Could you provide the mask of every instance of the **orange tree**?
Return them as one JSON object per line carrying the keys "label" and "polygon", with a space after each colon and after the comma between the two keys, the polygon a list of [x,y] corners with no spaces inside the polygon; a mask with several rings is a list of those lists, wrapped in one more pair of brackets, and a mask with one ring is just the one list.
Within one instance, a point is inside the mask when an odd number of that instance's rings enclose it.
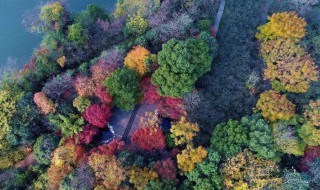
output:
{"label": "orange tree", "polygon": [[207,155],[207,151],[201,146],[194,148],[191,146],[187,146],[187,148],[182,151],[182,153],[177,155],[177,159],[178,167],[181,171],[182,174],[186,172],[190,172],[195,168],[195,164],[201,163],[205,158]]}
{"label": "orange tree", "polygon": [[127,55],[125,58],[124,63],[127,67],[137,72],[139,76],[143,76],[148,70],[148,67],[146,61],[150,53],[147,49],[141,46],[135,46]]}
{"label": "orange tree", "polygon": [[270,90],[266,91],[261,94],[260,93],[260,98],[256,106],[262,113],[262,116],[266,119],[272,122],[276,121],[277,120],[288,120],[295,115],[295,106],[292,102],[287,99],[286,95],[281,95],[280,93]]}

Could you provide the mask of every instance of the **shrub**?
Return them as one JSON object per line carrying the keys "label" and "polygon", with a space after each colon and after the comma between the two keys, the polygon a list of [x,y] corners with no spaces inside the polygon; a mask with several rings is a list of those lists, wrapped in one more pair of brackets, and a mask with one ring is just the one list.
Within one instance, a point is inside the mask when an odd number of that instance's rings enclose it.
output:
{"label": "shrub", "polygon": [[103,104],[101,106],[96,104],[93,104],[84,111],[82,115],[84,119],[90,123],[91,124],[100,128],[104,128],[110,119],[112,115],[111,108],[109,105]]}
{"label": "shrub", "polygon": [[264,93],[260,94],[260,98],[256,106],[262,112],[262,116],[266,119],[272,122],[276,121],[277,120],[288,120],[295,115],[295,105],[286,98],[286,95],[281,95],[281,94],[271,90],[270,91],[262,92]]}
{"label": "shrub", "polygon": [[126,68],[121,68],[112,73],[110,77],[109,77],[105,80],[104,84],[113,99],[113,104],[118,107],[127,111],[133,109],[140,96],[140,94],[139,83],[138,78],[134,71],[131,70]]}

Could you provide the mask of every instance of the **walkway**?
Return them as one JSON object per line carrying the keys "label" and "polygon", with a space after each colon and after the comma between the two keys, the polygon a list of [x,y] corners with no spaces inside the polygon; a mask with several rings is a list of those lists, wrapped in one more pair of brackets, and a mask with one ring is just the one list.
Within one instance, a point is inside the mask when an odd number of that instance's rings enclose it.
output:
{"label": "walkway", "polygon": [[225,4],[225,0],[220,0],[220,2],[218,12],[215,20],[214,27],[216,35],[218,34],[219,27],[222,17],[224,10]]}

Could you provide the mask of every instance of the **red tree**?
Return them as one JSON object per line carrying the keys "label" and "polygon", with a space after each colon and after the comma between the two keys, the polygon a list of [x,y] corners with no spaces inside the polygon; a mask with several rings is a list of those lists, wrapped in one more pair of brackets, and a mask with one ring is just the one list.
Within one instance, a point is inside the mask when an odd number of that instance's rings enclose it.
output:
{"label": "red tree", "polygon": [[118,139],[114,139],[114,140],[107,144],[102,145],[92,150],[91,150],[90,154],[94,154],[96,153],[101,154],[105,154],[109,156],[111,156],[115,155],[116,151],[120,150],[125,144],[124,142]]}
{"label": "red tree", "polygon": [[99,129],[92,125],[88,124],[84,126],[82,131],[78,134],[73,136],[72,140],[76,143],[79,144],[84,144],[88,145],[93,140],[94,136],[98,134],[99,133]]}
{"label": "red tree", "polygon": [[145,77],[141,80],[140,85],[142,90],[144,94],[144,102],[148,104],[150,104],[154,103],[158,100],[162,98],[161,97],[158,93],[157,87],[151,84],[151,77],[149,76],[150,77]]}
{"label": "red tree", "polygon": [[112,102],[112,98],[110,94],[107,93],[109,92],[107,92],[105,87],[101,86],[97,87],[97,88],[95,92],[96,96],[99,98],[102,103],[106,104],[110,104]]}
{"label": "red tree", "polygon": [[308,171],[309,169],[309,167],[307,165],[308,162],[312,162],[313,161],[317,158],[320,158],[320,146],[315,146],[317,147],[307,147],[305,150],[305,152],[301,161],[300,169],[303,171]]}
{"label": "red tree", "polygon": [[161,129],[160,128],[152,127],[142,127],[144,128],[140,128],[135,132],[131,138],[131,142],[136,146],[144,150],[151,151],[157,149],[164,149],[166,146],[165,137]]}
{"label": "red tree", "polygon": [[84,111],[82,115],[84,119],[90,123],[91,124],[98,127],[103,128],[105,127],[112,115],[111,108],[109,105],[103,104],[101,106],[96,104],[93,104]]}
{"label": "red tree", "polygon": [[157,162],[153,167],[162,179],[175,180],[177,175],[177,169],[174,162],[171,158],[167,158],[169,159],[157,161]]}
{"label": "red tree", "polygon": [[186,115],[186,111],[185,107],[183,103],[183,99],[182,98],[178,98],[164,97],[158,106],[158,113],[164,117],[168,117],[172,119],[179,120],[181,117]]}

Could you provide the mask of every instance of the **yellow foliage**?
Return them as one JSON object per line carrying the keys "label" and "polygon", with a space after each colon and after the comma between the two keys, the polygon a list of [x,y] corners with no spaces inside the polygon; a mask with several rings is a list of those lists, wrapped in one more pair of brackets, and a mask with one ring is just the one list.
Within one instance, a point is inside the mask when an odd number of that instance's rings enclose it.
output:
{"label": "yellow foliage", "polygon": [[4,170],[9,168],[26,157],[26,151],[23,149],[18,149],[16,150],[11,150],[5,153],[4,155],[0,156],[0,171]]}
{"label": "yellow foliage", "polygon": [[63,56],[58,59],[57,60],[57,61],[62,68],[64,68],[66,61],[66,56]]}
{"label": "yellow foliage", "polygon": [[61,18],[62,14],[64,10],[62,6],[59,2],[55,2],[46,5],[41,8],[40,17],[40,19],[44,20],[48,22],[55,21],[59,21]]}
{"label": "yellow foliage", "polygon": [[270,91],[266,91],[261,94],[260,93],[260,98],[256,106],[262,112],[262,116],[266,119],[272,122],[276,121],[277,120],[288,120],[295,115],[295,108],[296,106],[286,98],[286,95],[281,95],[281,94],[271,90]]}
{"label": "yellow foliage", "polygon": [[304,18],[299,17],[296,12],[290,11],[292,12],[287,12],[275,13],[270,17],[268,17],[269,22],[266,24],[259,27],[258,28],[259,32],[256,34],[256,38],[260,40],[271,40],[277,38],[275,37],[288,38],[295,38],[300,39],[304,37],[306,33],[306,28],[307,24]]}
{"label": "yellow foliage", "polygon": [[139,169],[141,168],[134,167],[130,169],[129,174],[130,178],[129,182],[133,184],[134,184],[135,188],[139,190],[145,189],[144,188],[148,183],[149,182],[154,180],[158,178],[158,174],[154,171],[147,168]]}
{"label": "yellow foliage", "polygon": [[67,146],[61,146],[57,148],[54,152],[54,154],[52,160],[52,164],[58,167],[62,167],[69,164],[75,164],[77,159],[76,154],[76,149],[75,145],[69,145]]}
{"label": "yellow foliage", "polygon": [[315,101],[313,100],[311,100],[308,106],[305,107],[304,118],[305,116],[306,120],[310,120],[314,126],[318,126],[319,128],[320,124],[320,99],[319,99]]}
{"label": "yellow foliage", "polygon": [[178,168],[182,170],[181,174],[182,173],[186,172],[190,172],[194,169],[195,165],[196,164],[201,163],[207,155],[207,151],[201,146],[198,147],[194,149],[194,148],[190,146],[186,146],[188,147],[182,151],[182,153],[177,155],[177,158]]}
{"label": "yellow foliage", "polygon": [[249,189],[261,190],[268,187],[277,189],[281,185],[282,181],[280,177],[274,176],[279,170],[279,168],[275,161],[269,160],[265,160],[257,157],[247,150],[245,150],[232,158],[227,160],[223,167],[222,171],[223,177],[222,175],[224,185],[226,189],[250,190]]}
{"label": "yellow foliage", "polygon": [[127,67],[135,71],[141,76],[143,76],[147,70],[148,69],[147,67],[146,60],[148,57],[150,53],[147,49],[141,46],[135,46],[127,55],[125,58],[124,63]]}
{"label": "yellow foliage", "polygon": [[192,143],[193,137],[195,137],[199,131],[199,128],[197,124],[188,122],[184,116],[182,117],[181,117],[180,121],[179,121],[172,123],[172,126],[170,130],[171,134],[170,136],[175,139],[174,140],[176,145],[188,144]]}
{"label": "yellow foliage", "polygon": [[314,81],[318,81],[318,68],[310,55],[307,55],[300,58],[289,58],[283,61],[279,61],[275,64],[269,64],[267,68],[264,73],[264,78],[269,79],[273,82],[274,81],[278,81],[284,89],[290,92],[300,93],[303,92],[307,92],[310,86],[310,82]]}
{"label": "yellow foliage", "polygon": [[[92,154],[89,158],[89,164],[95,173],[96,179],[99,183],[99,184],[104,186],[107,189],[119,189],[120,183],[126,179],[126,172],[124,168],[122,168],[116,159],[115,155],[111,157],[103,154],[99,154],[95,153],[96,154]],[[101,188],[98,189],[102,189],[102,186]]]}

